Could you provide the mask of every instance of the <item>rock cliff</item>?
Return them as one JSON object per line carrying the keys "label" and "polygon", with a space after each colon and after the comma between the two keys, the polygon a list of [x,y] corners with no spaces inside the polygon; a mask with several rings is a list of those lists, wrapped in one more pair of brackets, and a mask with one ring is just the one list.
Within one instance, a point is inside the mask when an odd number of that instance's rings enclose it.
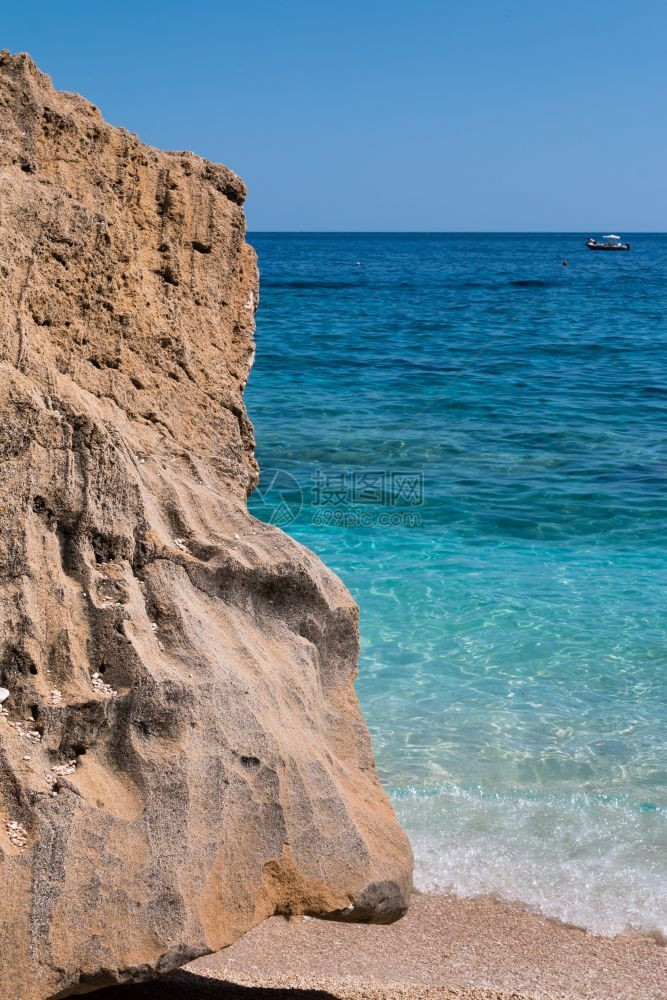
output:
{"label": "rock cliff", "polygon": [[158,152],[104,121],[96,108],[77,95],[57,92],[26,55],[0,54],[0,688],[0,995],[17,1000],[69,995],[158,974],[230,943],[268,915],[302,913],[354,920],[388,922],[403,913],[410,885],[411,853],[379,783],[353,687],[358,649],[357,608],[343,586],[310,552],[247,513],[246,500],[257,479],[253,434],[241,400],[253,357],[253,320],[258,294],[255,255],[245,242],[244,184],[230,171],[187,152]]}

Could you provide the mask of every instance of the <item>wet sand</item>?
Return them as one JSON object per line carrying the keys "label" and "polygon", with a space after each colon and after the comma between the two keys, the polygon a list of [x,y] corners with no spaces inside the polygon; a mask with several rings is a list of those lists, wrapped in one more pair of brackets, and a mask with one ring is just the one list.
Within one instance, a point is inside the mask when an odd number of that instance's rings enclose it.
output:
{"label": "wet sand", "polygon": [[106,1000],[280,1000],[414,1000],[599,1000],[665,1000],[667,996],[667,949],[651,938],[627,933],[612,939],[592,936],[586,932],[488,899],[462,900],[445,896],[415,895],[406,918],[391,926],[344,925],[303,918],[273,918],[256,928],[228,950],[201,959],[155,983],[103,991],[97,995]]}

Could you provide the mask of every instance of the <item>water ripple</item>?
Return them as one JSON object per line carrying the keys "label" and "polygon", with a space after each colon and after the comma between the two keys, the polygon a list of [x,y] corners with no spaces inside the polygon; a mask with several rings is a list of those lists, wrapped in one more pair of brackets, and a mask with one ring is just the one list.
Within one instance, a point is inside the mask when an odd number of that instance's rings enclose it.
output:
{"label": "water ripple", "polygon": [[[665,928],[656,870],[667,803],[667,635],[664,610],[667,605],[667,237],[635,236],[631,255],[597,255],[586,252],[581,238],[558,236],[257,236],[254,240],[263,274],[257,360],[247,394],[263,468],[286,470],[298,480],[306,502],[289,530],[343,577],[361,605],[362,645],[358,690],[371,729],[378,765],[415,847],[420,884],[470,894],[490,891],[606,934],[629,927]],[[323,523],[312,485],[317,469],[324,475],[349,477],[366,470],[422,473],[425,490],[417,524]],[[396,513],[392,504],[367,508],[375,515]]]}

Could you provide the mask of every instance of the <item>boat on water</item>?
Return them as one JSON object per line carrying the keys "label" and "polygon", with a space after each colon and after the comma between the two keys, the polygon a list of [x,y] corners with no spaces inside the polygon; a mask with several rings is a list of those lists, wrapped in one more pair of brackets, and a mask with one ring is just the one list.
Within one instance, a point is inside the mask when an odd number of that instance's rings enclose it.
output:
{"label": "boat on water", "polygon": [[599,241],[590,236],[585,243],[589,250],[614,251],[629,251],[631,248],[631,243],[623,242],[620,236],[613,234],[604,235],[601,241]]}

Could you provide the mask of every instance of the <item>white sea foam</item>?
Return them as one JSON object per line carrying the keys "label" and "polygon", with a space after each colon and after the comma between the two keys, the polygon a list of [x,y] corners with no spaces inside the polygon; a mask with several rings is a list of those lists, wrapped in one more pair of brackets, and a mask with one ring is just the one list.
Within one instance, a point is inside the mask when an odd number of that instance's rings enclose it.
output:
{"label": "white sea foam", "polygon": [[445,786],[430,795],[411,791],[395,796],[394,805],[412,841],[416,861],[415,884],[422,891],[443,891],[466,897],[488,894],[525,905],[541,913],[607,937],[631,929],[667,937],[666,833],[665,813],[650,803],[635,804],[617,799],[580,794],[569,796],[488,795],[477,791]]}

